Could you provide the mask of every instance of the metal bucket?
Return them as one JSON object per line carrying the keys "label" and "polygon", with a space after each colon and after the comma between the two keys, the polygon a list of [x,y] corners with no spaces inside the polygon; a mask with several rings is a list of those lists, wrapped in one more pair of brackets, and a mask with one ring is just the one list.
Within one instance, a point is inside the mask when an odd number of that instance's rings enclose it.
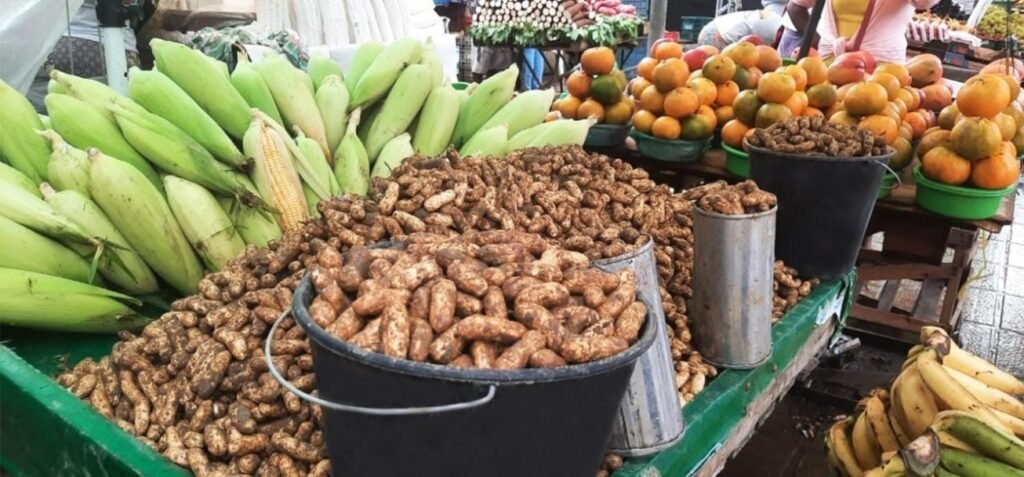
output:
{"label": "metal bucket", "polygon": [[776,208],[760,213],[730,216],[705,211],[696,206],[693,210],[695,245],[694,243],[693,297],[689,307],[694,343],[704,360],[723,368],[746,369],[758,366],[770,357],[772,349],[771,335]]}
{"label": "metal bucket", "polygon": [[652,239],[648,239],[647,243],[632,252],[611,258],[594,261],[593,265],[602,270],[611,272],[629,268],[637,274],[638,296],[648,309],[648,317],[655,320],[657,331],[653,344],[639,359],[631,375],[628,387],[617,412],[607,451],[624,456],[642,456],[652,454],[671,446],[682,438],[685,428],[678,395],[660,292]]}

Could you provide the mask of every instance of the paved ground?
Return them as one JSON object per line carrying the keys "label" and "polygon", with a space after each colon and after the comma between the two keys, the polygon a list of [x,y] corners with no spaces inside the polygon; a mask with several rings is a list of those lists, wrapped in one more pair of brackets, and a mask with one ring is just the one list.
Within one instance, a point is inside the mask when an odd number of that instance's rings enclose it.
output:
{"label": "paved ground", "polygon": [[1004,228],[1000,234],[989,236],[975,259],[976,281],[968,288],[963,309],[960,338],[964,347],[994,362],[1017,375],[1024,377],[1024,196],[1017,195],[1014,225]]}

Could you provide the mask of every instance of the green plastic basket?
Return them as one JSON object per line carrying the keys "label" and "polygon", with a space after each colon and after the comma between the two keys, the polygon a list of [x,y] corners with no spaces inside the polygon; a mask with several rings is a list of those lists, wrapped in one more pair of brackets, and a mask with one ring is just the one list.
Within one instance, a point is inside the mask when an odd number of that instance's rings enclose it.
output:
{"label": "green plastic basket", "polygon": [[665,140],[640,132],[634,128],[629,130],[629,135],[636,139],[637,148],[642,155],[657,161],[679,163],[689,163],[696,162],[702,159],[705,152],[710,149],[711,138],[701,141],[673,140]]}
{"label": "green plastic basket", "polygon": [[893,185],[896,181],[897,176],[891,172],[886,172],[882,178],[877,197],[878,201],[879,200],[886,198],[891,195],[892,190],[894,189]]}
{"label": "green plastic basket", "polygon": [[621,146],[627,137],[630,127],[628,124],[594,124],[589,129],[584,144],[587,147],[608,147]]}
{"label": "green plastic basket", "polygon": [[742,149],[738,149],[723,143],[722,146],[726,154],[726,162],[725,169],[729,172],[740,177],[746,178],[750,178],[750,165],[748,153]]}
{"label": "green plastic basket", "polygon": [[1012,193],[1016,187],[1016,183],[1004,189],[998,190],[988,190],[947,185],[929,179],[922,174],[919,165],[913,172],[917,185],[916,202],[920,207],[936,214],[957,219],[972,220],[980,220],[989,218],[996,214],[1004,197]]}

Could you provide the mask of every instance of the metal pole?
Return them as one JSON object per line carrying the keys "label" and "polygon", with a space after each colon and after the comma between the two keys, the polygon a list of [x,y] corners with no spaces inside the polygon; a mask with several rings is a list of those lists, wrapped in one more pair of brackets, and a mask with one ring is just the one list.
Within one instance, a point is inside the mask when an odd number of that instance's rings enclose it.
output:
{"label": "metal pole", "polygon": [[665,32],[667,4],[667,0],[650,0],[649,9],[649,23],[650,29],[648,39],[649,44],[663,37]]}
{"label": "metal pole", "polygon": [[816,0],[808,24],[806,28],[801,42],[801,46],[799,51],[798,60],[806,57],[809,53],[823,11],[827,0]]}

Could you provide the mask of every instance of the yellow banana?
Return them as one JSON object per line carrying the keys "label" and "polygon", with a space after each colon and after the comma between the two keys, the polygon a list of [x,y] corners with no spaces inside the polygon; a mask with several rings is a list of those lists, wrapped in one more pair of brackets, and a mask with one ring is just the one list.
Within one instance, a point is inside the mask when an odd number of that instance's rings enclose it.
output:
{"label": "yellow banana", "polygon": [[1021,419],[1004,412],[998,409],[991,409],[992,412],[1004,427],[1004,430],[1008,430],[1017,436],[1024,438],[1024,420]]}
{"label": "yellow banana", "polygon": [[943,365],[955,369],[988,385],[1011,395],[1024,395],[1024,383],[1012,375],[1000,369],[991,363],[961,348],[955,344],[945,331],[937,327],[922,327],[921,338],[923,343],[930,341],[934,344],[942,344],[937,348],[943,351],[941,355]]}
{"label": "yellow banana", "polygon": [[948,408],[976,413],[980,418],[1002,429],[1006,427],[996,415],[986,406],[973,396],[945,370],[939,360],[937,352],[933,349],[927,349],[918,356],[916,369],[920,372],[922,380],[935,395],[937,399],[942,401]]}
{"label": "yellow banana", "polygon": [[849,433],[853,423],[853,418],[849,417],[843,420],[838,421],[832,425],[826,437],[826,442],[838,461],[840,472],[846,477],[858,477],[862,475],[863,471],[854,454],[854,450],[850,438]]}
{"label": "yellow banana", "polygon": [[861,412],[857,417],[852,430],[851,438],[853,445],[854,453],[861,468],[872,468],[881,464],[880,457],[882,450],[877,441],[872,431],[865,413]]}
{"label": "yellow banana", "polygon": [[885,452],[897,451],[901,447],[894,431],[890,424],[885,411],[885,406],[882,401],[876,396],[872,396],[866,399],[865,406],[865,415],[872,431],[881,449]]}
{"label": "yellow banana", "polygon": [[[972,445],[964,441],[952,434],[948,432],[940,430],[934,430],[939,440],[943,447],[949,447],[976,454],[980,453]],[[946,413],[950,411],[942,411]]]}
{"label": "yellow banana", "polygon": [[910,367],[902,373],[901,378],[903,380],[898,400],[901,404],[901,410],[908,426],[903,429],[908,432],[908,436],[911,440],[915,439],[925,432],[939,410],[932,392],[922,379],[917,367]]}
{"label": "yellow banana", "polygon": [[1018,418],[1024,418],[1024,403],[1012,396],[1002,391],[987,385],[984,383],[955,369],[944,366],[947,372],[974,396],[984,404],[995,409],[997,409]]}
{"label": "yellow banana", "polygon": [[898,442],[901,447],[904,446],[911,441],[904,429],[903,425],[901,424],[900,419],[896,416],[895,411],[897,405],[895,400],[891,400],[890,405],[887,411],[887,416]]}

